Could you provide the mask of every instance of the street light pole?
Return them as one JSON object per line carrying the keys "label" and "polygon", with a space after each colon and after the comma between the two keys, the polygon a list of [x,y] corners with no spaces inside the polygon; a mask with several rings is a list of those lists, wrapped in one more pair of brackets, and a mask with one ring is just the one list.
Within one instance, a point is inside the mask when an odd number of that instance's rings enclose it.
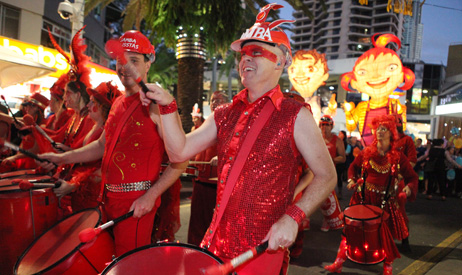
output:
{"label": "street light pole", "polygon": [[75,0],[73,6],[75,11],[75,15],[70,18],[71,25],[72,31],[72,37],[83,27],[84,19],[84,11],[85,1],[83,0]]}

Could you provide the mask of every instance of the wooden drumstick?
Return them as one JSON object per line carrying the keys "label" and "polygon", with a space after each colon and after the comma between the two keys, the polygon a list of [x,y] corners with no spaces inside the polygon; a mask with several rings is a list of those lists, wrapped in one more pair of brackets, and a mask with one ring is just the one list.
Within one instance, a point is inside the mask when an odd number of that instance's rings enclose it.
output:
{"label": "wooden drumstick", "polygon": [[202,161],[189,161],[189,164],[203,164],[210,165],[211,163],[212,162]]}
{"label": "wooden drumstick", "polygon": [[91,241],[97,236],[104,230],[112,226],[117,223],[126,219],[133,216],[134,212],[134,210],[131,211],[119,217],[107,222],[104,224],[96,228],[89,228],[82,230],[79,234],[79,238],[82,243],[85,243]]}
{"label": "wooden drumstick", "polygon": [[13,184],[19,183],[18,184],[20,189],[24,191],[27,191],[31,189],[54,188],[58,188],[61,186],[61,182],[49,183],[55,180],[53,179],[32,180],[30,180],[30,181],[22,179],[20,180],[13,180]]}
{"label": "wooden drumstick", "polygon": [[26,150],[23,149],[16,145],[4,140],[0,138],[0,148],[4,146],[11,149],[11,150],[18,151],[29,157],[30,157],[40,162],[48,162],[53,164],[57,167],[58,165],[46,159],[43,159],[39,157],[35,154]]}
{"label": "wooden drumstick", "polygon": [[238,267],[250,260],[256,256],[262,253],[267,249],[268,245],[268,240],[259,245],[250,249],[247,251],[234,258],[230,261],[226,263],[219,265],[214,265],[207,268],[203,270],[201,270],[204,275],[225,275],[230,273]]}
{"label": "wooden drumstick", "polygon": [[9,106],[7,102],[5,97],[2,94],[1,97],[5,103],[6,106],[10,113],[16,124],[20,125],[16,118],[12,112],[12,111]]}

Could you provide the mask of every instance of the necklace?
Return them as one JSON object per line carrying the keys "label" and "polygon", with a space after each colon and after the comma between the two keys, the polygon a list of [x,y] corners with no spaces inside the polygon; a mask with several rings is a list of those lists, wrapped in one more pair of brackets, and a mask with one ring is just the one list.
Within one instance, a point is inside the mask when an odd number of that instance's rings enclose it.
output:
{"label": "necklace", "polygon": [[388,162],[384,164],[380,164],[376,163],[372,158],[369,160],[369,164],[370,164],[372,169],[373,169],[377,172],[383,174],[385,174],[389,172],[391,166],[392,165]]}

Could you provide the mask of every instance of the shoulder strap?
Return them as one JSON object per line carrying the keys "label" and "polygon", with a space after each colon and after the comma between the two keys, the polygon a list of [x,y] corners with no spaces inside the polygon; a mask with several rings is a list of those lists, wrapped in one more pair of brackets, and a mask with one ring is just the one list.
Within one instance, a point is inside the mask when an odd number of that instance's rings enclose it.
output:
{"label": "shoulder strap", "polygon": [[210,226],[212,226],[212,234],[209,239],[212,240],[218,226],[222,217],[227,204],[229,200],[230,196],[244,165],[245,165],[246,161],[251,149],[252,148],[262,129],[268,120],[271,115],[274,111],[275,107],[271,101],[272,100],[268,100],[261,112],[259,116],[254,122],[242,144],[241,148],[237,154],[234,164],[230,171],[228,179],[224,188],[223,194],[218,208],[217,217],[214,224]]}
{"label": "shoulder strap", "polygon": [[116,130],[115,129],[114,134],[110,144],[107,147],[107,149],[105,153],[106,157],[107,158],[103,158],[101,169],[102,180],[101,181],[101,188],[100,193],[98,199],[101,203],[103,197],[105,180],[106,171],[107,171],[110,158],[116,145],[120,134],[123,127],[128,119],[134,111],[141,103],[139,100],[135,100],[135,101],[131,103],[131,104],[118,123]]}

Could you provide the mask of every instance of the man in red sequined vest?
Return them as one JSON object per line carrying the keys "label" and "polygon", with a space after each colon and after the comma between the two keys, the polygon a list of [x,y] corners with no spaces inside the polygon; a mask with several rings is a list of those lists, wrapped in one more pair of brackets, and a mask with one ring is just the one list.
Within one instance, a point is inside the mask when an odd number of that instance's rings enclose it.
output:
{"label": "man in red sequined vest", "polygon": [[[239,72],[245,89],[235,96],[232,103],[218,107],[199,129],[187,135],[183,132],[173,97],[166,91],[154,85],[148,87],[153,91],[146,93],[147,97],[154,99],[160,104],[163,131],[168,138],[164,139],[170,159],[176,161],[183,161],[217,143],[218,159],[218,178],[217,201],[212,222],[201,244],[223,260],[227,261],[268,240],[268,250],[237,268],[238,274],[280,274],[283,260],[288,248],[295,240],[299,225],[306,215],[311,215],[327,197],[336,185],[336,172],[321,135],[310,111],[304,104],[283,96],[278,81],[284,69],[291,64],[290,42],[284,32],[276,26],[288,20],[281,20],[271,23],[265,21],[270,10],[283,7],[275,4],[270,4],[261,9],[255,25],[231,45],[232,49],[241,53]],[[314,178],[302,197],[296,204],[292,204],[296,180],[296,174],[303,158],[314,172]],[[145,96],[141,95],[143,103],[149,103]]]}
{"label": "man in red sequined vest", "polygon": [[[161,125],[158,105],[152,103],[147,106],[142,106],[138,95],[140,88],[133,78],[120,63],[117,63],[117,73],[125,89],[125,96],[118,97],[113,104],[106,123],[104,132],[99,139],[79,149],[58,155],[54,154],[45,154],[41,156],[59,164],[86,162],[103,158],[102,171],[102,186],[100,198],[103,202],[103,209],[109,221],[134,209],[133,217],[126,219],[115,225],[113,229],[117,256],[135,248],[145,245],[150,244],[152,228],[156,210],[160,203],[160,196],[168,187],[174,183],[188,163],[174,163],[168,166],[159,178],[162,157],[164,152],[163,135]],[[146,37],[138,31],[128,31],[119,40],[124,48],[127,59],[136,69],[142,77],[146,81],[148,71],[155,56],[154,48]]]}

